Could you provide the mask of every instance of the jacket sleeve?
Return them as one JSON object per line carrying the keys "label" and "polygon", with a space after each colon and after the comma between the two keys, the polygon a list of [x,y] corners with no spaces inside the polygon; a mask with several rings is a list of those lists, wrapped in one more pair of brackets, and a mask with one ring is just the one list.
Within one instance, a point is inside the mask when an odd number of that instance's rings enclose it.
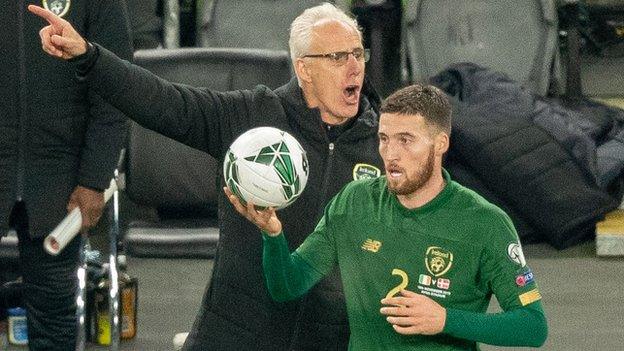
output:
{"label": "jacket sleeve", "polygon": [[[128,124],[126,117],[118,110],[107,103],[95,91],[89,90],[88,94],[89,114],[83,147],[81,153],[81,160],[78,181],[80,185],[102,190],[107,188],[118,160],[120,152],[126,139]],[[122,0],[104,0],[89,2],[86,25],[84,35],[90,40],[102,42],[123,59],[130,59],[132,55],[128,17],[126,6]]]}
{"label": "jacket sleeve", "polygon": [[85,73],[78,72],[78,79],[87,82],[89,87],[131,119],[143,126],[182,143],[205,152],[220,160],[233,139],[241,133],[259,123],[268,123],[262,117],[284,114],[279,97],[267,87],[261,85],[252,90],[243,90],[220,92],[167,81],[138,66],[121,59],[103,46],[93,42],[97,52],[97,58]]}

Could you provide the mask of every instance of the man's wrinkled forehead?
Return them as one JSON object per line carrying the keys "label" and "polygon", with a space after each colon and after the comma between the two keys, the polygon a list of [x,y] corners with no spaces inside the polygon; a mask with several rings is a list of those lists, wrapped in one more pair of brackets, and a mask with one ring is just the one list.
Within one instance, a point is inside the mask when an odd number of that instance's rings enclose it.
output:
{"label": "man's wrinkled forehead", "polygon": [[312,31],[311,44],[312,47],[326,47],[334,45],[337,46],[343,46],[347,43],[349,47],[339,48],[342,49],[354,49],[362,46],[361,33],[346,23],[336,20],[321,20],[315,24]]}

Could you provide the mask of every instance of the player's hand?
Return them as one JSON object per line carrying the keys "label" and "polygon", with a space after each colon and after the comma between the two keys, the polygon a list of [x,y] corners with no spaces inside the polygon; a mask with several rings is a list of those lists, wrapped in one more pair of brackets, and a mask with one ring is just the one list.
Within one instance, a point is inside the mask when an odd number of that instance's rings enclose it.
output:
{"label": "player's hand", "polygon": [[387,320],[393,327],[396,332],[400,334],[411,335],[411,334],[434,335],[443,331],[446,319],[446,309],[430,298],[407,290],[401,290],[401,296],[381,299],[381,304],[386,305],[380,309],[381,313],[387,316]]}
{"label": "player's hand", "polygon": [[29,5],[28,10],[32,13],[46,20],[50,24],[40,30],[39,34],[41,38],[43,50],[52,56],[67,60],[86,53],[88,45],[85,39],[80,36],[70,23],[50,11],[35,5]]}
{"label": "player's hand", "polygon": [[80,209],[82,217],[82,225],[81,229],[83,231],[96,225],[102,215],[105,205],[103,192],[101,192],[80,186],[77,186],[71,194],[67,207],[68,212],[70,212],[77,207]]}
{"label": "player's hand", "polygon": [[262,230],[266,232],[271,236],[276,236],[282,232],[282,226],[281,222],[276,215],[275,209],[271,207],[263,210],[256,210],[253,204],[248,201],[246,207],[241,203],[237,196],[232,193],[226,186],[223,189],[227,197],[238,212]]}

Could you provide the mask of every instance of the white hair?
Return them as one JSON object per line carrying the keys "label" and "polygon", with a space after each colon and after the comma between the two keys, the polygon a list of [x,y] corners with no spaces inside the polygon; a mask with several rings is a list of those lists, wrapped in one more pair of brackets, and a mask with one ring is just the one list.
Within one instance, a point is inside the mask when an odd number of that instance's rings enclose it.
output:
{"label": "white hair", "polygon": [[362,33],[356,20],[348,15],[344,12],[333,5],[327,2],[320,5],[313,7],[307,9],[291,23],[289,43],[290,53],[292,64],[295,65],[297,59],[307,54],[311,43],[312,31],[315,25],[322,21],[337,21],[345,24],[357,32],[361,40],[362,38]]}

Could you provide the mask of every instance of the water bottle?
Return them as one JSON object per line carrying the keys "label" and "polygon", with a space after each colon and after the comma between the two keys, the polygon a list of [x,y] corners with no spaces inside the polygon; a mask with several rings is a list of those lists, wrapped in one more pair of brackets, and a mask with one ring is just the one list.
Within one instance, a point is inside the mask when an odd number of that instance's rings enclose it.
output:
{"label": "water bottle", "polygon": [[8,340],[10,344],[17,345],[27,345],[28,343],[27,325],[26,316],[26,310],[17,306],[16,308],[11,308],[7,310],[8,318]]}

